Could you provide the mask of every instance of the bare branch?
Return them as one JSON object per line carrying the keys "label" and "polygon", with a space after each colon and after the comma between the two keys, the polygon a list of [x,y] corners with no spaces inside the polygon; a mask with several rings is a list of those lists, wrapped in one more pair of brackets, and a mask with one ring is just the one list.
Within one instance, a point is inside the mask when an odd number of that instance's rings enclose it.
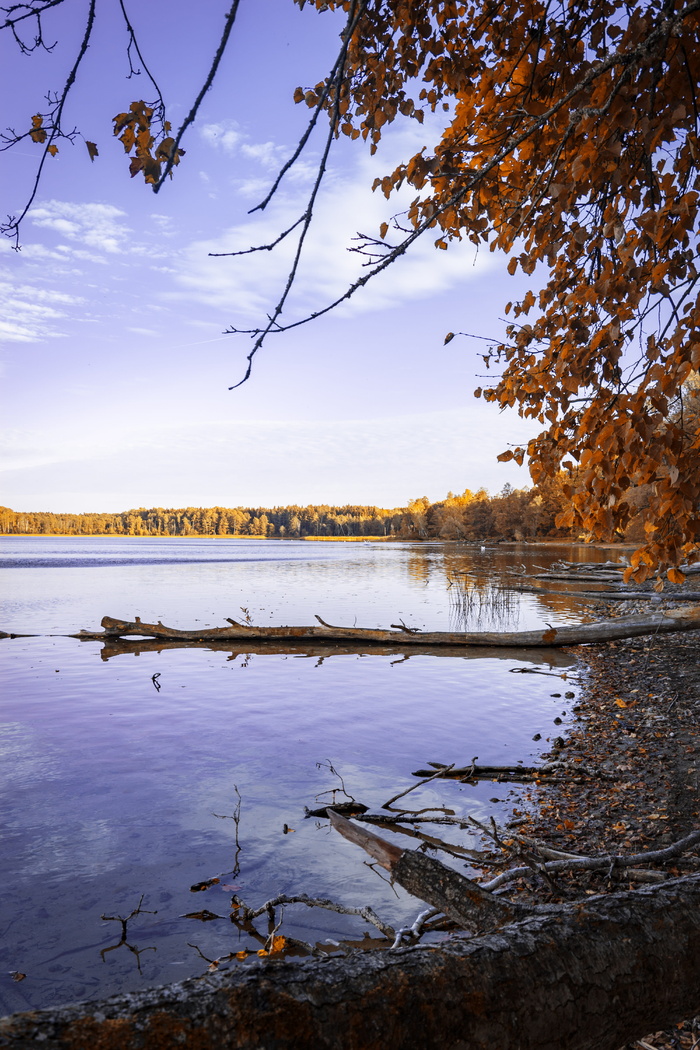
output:
{"label": "bare branch", "polygon": [[67,97],[74,84],[79,67],[87,51],[94,25],[96,0],[90,0],[86,29],[75,61],[62,92],[57,98],[56,108],[52,115],[52,125],[47,129],[48,135],[35,177],[28,201],[18,218],[10,217],[7,223],[0,226],[0,231],[13,240],[15,250],[19,250],[19,232],[21,223],[32,205],[36,197],[47,157],[53,152],[52,145],[55,149],[55,140],[63,135],[61,127],[61,120]]}
{"label": "bare branch", "polygon": [[170,174],[178,156],[178,148],[181,140],[186,130],[195,119],[203,98],[211,87],[227,45],[239,7],[240,0],[233,0],[232,6],[227,14],[222,35],[216,52],[207,76],[201,89],[190,111],[176,134],[174,143],[164,167],[158,179],[153,184],[153,192],[158,193],[166,178]]}

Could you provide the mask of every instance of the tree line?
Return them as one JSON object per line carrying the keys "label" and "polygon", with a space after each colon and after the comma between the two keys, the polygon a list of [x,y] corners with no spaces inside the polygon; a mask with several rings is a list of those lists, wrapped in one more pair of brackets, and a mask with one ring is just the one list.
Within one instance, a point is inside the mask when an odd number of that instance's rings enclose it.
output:
{"label": "tree line", "polygon": [[390,509],[360,505],[293,505],[281,507],[141,508],[115,513],[89,513],[79,514],[16,511],[5,507],[0,508],[0,535],[147,536],[230,536],[289,539],[312,537],[371,537],[420,540],[431,539],[473,542],[484,540],[523,540],[574,536],[571,529],[557,527],[556,518],[567,510],[562,479],[548,479],[544,484],[532,488],[515,489],[508,485],[492,497],[485,488],[474,491],[467,489],[459,496],[449,492],[444,499],[432,503],[426,496],[410,500],[405,507]]}

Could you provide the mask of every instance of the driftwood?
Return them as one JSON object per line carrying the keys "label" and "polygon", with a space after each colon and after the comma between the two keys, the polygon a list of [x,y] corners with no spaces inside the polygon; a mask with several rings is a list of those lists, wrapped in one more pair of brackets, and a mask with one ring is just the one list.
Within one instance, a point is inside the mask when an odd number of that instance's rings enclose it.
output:
{"label": "driftwood", "polygon": [[106,616],[101,621],[103,632],[82,631],[75,637],[97,640],[134,636],[181,641],[240,641],[247,639],[279,641],[332,640],[347,643],[374,643],[408,646],[466,646],[553,647],[606,641],[642,635],[700,629],[700,609],[688,605],[674,609],[621,617],[609,621],[558,627],[547,625],[545,630],[514,632],[424,632],[396,624],[391,630],[328,626],[318,617],[320,627],[302,626],[256,627],[229,620],[229,627],[183,631],[158,624],[143,623],[138,617],[135,621],[125,621]]}
{"label": "driftwood", "polygon": [[487,780],[507,782],[528,782],[542,778],[549,782],[558,778],[569,781],[573,778],[585,777],[612,779],[611,773],[579,763],[575,763],[564,760],[555,760],[538,766],[512,765],[480,765],[473,763],[468,766],[458,767],[454,765],[441,767],[439,763],[429,763],[436,768],[415,770],[412,775],[418,777],[442,778],[464,780]]}

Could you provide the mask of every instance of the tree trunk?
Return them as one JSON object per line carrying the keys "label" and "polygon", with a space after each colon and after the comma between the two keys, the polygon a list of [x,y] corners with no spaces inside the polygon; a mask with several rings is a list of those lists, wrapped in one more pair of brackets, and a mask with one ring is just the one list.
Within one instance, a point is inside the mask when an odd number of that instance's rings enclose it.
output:
{"label": "tree trunk", "polygon": [[183,1045],[200,1050],[309,1050],[496,1050],[616,1050],[626,1042],[700,1012],[700,874],[643,889],[597,897],[532,916],[480,937],[453,936],[443,943],[382,952],[368,952],[341,959],[291,961],[270,959],[248,962],[227,973],[219,973],[154,990],[56,1010],[18,1014],[0,1022],[0,1046],[52,1050],[158,1050]]}
{"label": "tree trunk", "polygon": [[133,623],[106,616],[101,621],[103,632],[82,632],[77,637],[101,640],[114,637],[137,636],[186,641],[240,641],[244,639],[271,640],[331,640],[356,643],[371,642],[405,646],[446,645],[533,647],[552,647],[613,640],[641,635],[700,629],[700,608],[685,606],[679,608],[642,615],[627,616],[608,621],[555,628],[548,625],[546,630],[518,632],[424,632],[400,626],[390,630],[339,627],[323,624],[319,627],[304,626],[258,627],[239,624],[231,620],[229,627],[182,631],[159,624],[143,624],[138,617]]}

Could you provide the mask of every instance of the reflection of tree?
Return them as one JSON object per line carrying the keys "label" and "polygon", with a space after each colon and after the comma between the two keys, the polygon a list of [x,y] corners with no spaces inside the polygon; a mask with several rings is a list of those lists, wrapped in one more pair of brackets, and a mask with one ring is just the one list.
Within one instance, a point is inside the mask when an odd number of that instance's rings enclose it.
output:
{"label": "reflection of tree", "polygon": [[407,573],[410,578],[421,585],[426,585],[429,581],[431,570],[430,562],[423,550],[414,551],[410,550],[407,560]]}

